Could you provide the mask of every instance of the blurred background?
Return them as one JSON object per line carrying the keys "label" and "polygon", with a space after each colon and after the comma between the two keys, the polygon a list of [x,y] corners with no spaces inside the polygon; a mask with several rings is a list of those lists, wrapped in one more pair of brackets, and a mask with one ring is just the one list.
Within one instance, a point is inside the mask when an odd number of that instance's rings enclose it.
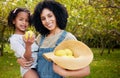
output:
{"label": "blurred background", "polygon": [[[66,30],[70,32],[76,36],[78,40],[82,41],[90,47],[94,54],[94,59],[92,63],[90,64],[91,68],[91,74],[87,77],[85,78],[119,78],[120,76],[120,56],[119,58],[120,52],[120,0],[54,0],[63,4],[67,8],[69,15],[67,26]],[[0,0],[0,75],[1,73],[0,78],[20,78],[19,66],[16,62],[16,57],[15,59],[14,53],[10,48],[9,43],[9,39],[10,35],[14,33],[14,30],[10,28],[7,24],[7,17],[9,13],[11,10],[16,8],[17,7],[24,7],[28,8],[31,12],[31,15],[33,12],[35,7],[38,3],[39,2],[43,0]],[[29,28],[31,29],[37,34],[39,34],[35,31],[34,27]]]}

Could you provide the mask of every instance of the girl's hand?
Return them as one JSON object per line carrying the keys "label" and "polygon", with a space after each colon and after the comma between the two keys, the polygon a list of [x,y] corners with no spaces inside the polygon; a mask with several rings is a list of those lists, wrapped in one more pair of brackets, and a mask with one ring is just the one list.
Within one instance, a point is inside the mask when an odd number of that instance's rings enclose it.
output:
{"label": "girl's hand", "polygon": [[[23,39],[26,45],[28,46],[32,45],[35,40],[35,35],[32,31],[26,31],[28,32],[26,33],[25,34],[23,37]],[[28,33],[29,32],[31,32],[33,33]]]}
{"label": "girl's hand", "polygon": [[30,45],[33,44],[34,40],[35,42],[35,35],[31,36],[33,37],[29,37],[28,35],[28,39],[25,39],[25,36],[23,36],[23,39],[26,44],[26,45]]}
{"label": "girl's hand", "polygon": [[26,69],[30,67],[32,65],[33,61],[33,59],[30,61],[28,61],[24,58],[18,58],[17,61],[17,63],[21,66]]}

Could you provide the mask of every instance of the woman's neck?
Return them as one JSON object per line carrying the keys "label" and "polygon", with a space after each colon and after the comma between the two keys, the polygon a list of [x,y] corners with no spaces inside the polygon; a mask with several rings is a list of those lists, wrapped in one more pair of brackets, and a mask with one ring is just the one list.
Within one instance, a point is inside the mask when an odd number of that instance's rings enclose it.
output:
{"label": "woman's neck", "polygon": [[62,30],[58,28],[52,31],[49,32],[51,33],[47,35],[47,37],[56,35],[57,34],[61,32]]}

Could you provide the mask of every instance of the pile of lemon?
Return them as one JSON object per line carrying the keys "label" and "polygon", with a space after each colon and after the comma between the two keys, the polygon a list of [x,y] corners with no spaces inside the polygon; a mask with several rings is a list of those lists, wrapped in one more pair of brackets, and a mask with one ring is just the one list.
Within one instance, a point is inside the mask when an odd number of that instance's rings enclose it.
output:
{"label": "pile of lemon", "polygon": [[74,56],[73,57],[73,52],[69,49],[64,49],[62,50],[58,50],[54,53],[56,56],[60,56],[64,57],[73,58]]}
{"label": "pile of lemon", "polygon": [[51,61],[63,68],[65,69],[72,70],[77,70],[89,65],[91,63],[93,59],[93,54],[91,50],[87,45],[80,41],[72,40],[66,40],[68,41],[64,41],[57,46],[54,50],[53,52],[45,53],[42,55],[49,61]]}

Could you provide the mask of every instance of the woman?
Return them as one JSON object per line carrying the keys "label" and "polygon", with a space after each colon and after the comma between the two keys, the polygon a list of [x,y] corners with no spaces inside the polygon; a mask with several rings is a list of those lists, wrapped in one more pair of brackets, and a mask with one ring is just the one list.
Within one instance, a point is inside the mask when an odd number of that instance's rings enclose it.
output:
{"label": "woman", "polygon": [[90,70],[89,66],[86,67],[82,69],[72,71],[64,69],[60,67],[52,62],[47,61],[42,55],[44,54],[42,53],[45,53],[52,52],[56,46],[60,44],[62,41],[69,40],[77,40],[74,35],[69,32],[65,31],[66,26],[67,22],[68,14],[66,8],[61,4],[55,1],[51,1],[45,0],[42,2],[38,3],[38,4],[35,9],[33,15],[33,24],[35,27],[37,32],[38,30],[39,34],[36,40],[37,40],[37,42],[39,46],[38,59],[37,58],[38,62],[37,60],[38,63],[36,68],[37,68],[38,73],[41,78],[61,78],[70,76],[77,77],[83,77],[89,75],[90,71]]}

